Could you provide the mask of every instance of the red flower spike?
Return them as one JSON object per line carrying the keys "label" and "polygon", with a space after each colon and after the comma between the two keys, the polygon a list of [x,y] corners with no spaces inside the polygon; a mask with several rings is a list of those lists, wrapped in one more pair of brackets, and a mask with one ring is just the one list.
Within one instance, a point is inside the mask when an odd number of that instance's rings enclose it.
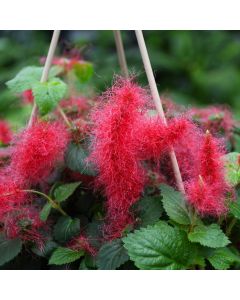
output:
{"label": "red flower spike", "polygon": [[73,250],[77,251],[82,250],[83,250],[87,253],[93,256],[95,256],[97,254],[97,250],[93,247],[92,247],[88,238],[81,234],[80,236],[75,238],[70,242],[68,246]]}
{"label": "red flower spike", "polygon": [[24,104],[32,104],[34,101],[34,97],[31,89],[27,90],[22,93],[22,100]]}
{"label": "red flower spike", "polygon": [[67,129],[61,124],[57,122],[52,123],[44,122],[38,122],[18,136],[16,142],[12,156],[11,166],[13,170],[27,182],[30,184],[36,184],[42,181],[49,176],[57,162],[62,161],[64,153],[69,140],[69,135]]}
{"label": "red flower spike", "polygon": [[4,230],[7,237],[11,239],[15,238],[19,238],[23,241],[34,242],[41,250],[44,245],[45,237],[40,233],[40,229],[47,226],[40,220],[39,215],[39,211],[32,207],[21,207],[21,208],[13,210],[3,218],[4,224]]}
{"label": "red flower spike", "polygon": [[219,216],[226,213],[227,209],[225,204],[226,192],[232,191],[225,180],[224,171],[224,167],[223,162],[221,158],[224,153],[220,144],[218,140],[212,136],[208,131],[202,139],[202,144],[199,150],[199,157],[198,161],[199,167],[197,167],[200,175],[196,179],[192,179],[187,185],[187,198],[189,202],[193,205],[200,214],[205,215]]}
{"label": "red flower spike", "polygon": [[7,173],[2,173],[0,176],[0,218],[1,218],[8,212],[19,207],[24,203],[28,202],[28,196],[23,192],[22,191],[23,184],[20,179],[15,178],[10,172]]}
{"label": "red flower spike", "polygon": [[224,181],[224,166],[223,162],[221,158],[224,153],[224,152],[218,140],[215,138],[207,131],[205,135],[203,140],[203,144],[200,150],[200,156],[199,154],[200,164],[200,174],[204,179],[207,183],[212,184],[216,182],[220,183]]}
{"label": "red flower spike", "polygon": [[7,122],[3,120],[0,120],[0,143],[7,144],[9,144],[12,139],[12,131],[11,131],[9,126]]}
{"label": "red flower spike", "polygon": [[108,221],[106,234],[111,237],[119,237],[131,219],[129,215],[129,207],[139,199],[145,180],[145,172],[139,162],[138,155],[138,141],[134,137],[134,132],[138,125],[142,115],[140,110],[143,106],[147,98],[146,92],[130,80],[119,79],[112,88],[103,95],[103,99],[105,100],[92,116],[93,125],[93,136],[92,151],[90,159],[99,170],[99,175],[96,182],[97,186],[103,188],[107,197],[107,217]]}

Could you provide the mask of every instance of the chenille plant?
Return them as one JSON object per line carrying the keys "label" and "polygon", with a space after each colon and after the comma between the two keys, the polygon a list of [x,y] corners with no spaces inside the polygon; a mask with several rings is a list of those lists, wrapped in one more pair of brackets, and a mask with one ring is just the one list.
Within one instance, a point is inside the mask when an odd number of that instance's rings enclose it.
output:
{"label": "chenille plant", "polygon": [[[92,64],[84,59],[75,49],[67,55],[53,57],[47,78],[41,80],[48,58],[41,58],[40,62],[45,66],[27,66],[6,84],[10,90],[21,99],[22,106],[31,105],[35,108],[29,122],[26,118],[26,127],[16,132],[6,120],[0,120],[0,264],[2,269],[78,269],[82,270],[133,269],[161,270],[192,269],[240,269],[239,233],[240,227],[240,155],[236,149],[236,139],[239,133],[238,124],[227,107],[211,106],[202,109],[195,107],[187,108],[175,104],[170,99],[162,98],[164,118],[155,111],[150,90],[139,85],[137,76],[115,76],[111,87],[98,96],[89,84],[94,73]],[[180,190],[172,157],[173,150],[184,188]],[[79,87],[84,84],[90,88],[84,94]]]}

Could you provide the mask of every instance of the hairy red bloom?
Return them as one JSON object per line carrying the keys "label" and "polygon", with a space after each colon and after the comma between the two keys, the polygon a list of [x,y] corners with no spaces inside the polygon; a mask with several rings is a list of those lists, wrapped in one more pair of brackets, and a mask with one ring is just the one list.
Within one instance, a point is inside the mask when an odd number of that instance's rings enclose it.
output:
{"label": "hairy red bloom", "polygon": [[12,157],[11,166],[12,170],[30,184],[36,184],[48,177],[56,164],[63,159],[64,152],[68,143],[69,137],[67,130],[63,125],[57,122],[52,123],[46,122],[39,122],[22,132],[17,138]]}
{"label": "hairy red bloom", "polygon": [[34,97],[31,89],[27,90],[22,93],[22,100],[24,104],[32,104],[34,101]]}
{"label": "hairy red bloom", "polygon": [[128,224],[130,220],[129,211],[130,206],[137,201],[142,191],[145,178],[145,172],[138,160],[138,143],[134,136],[134,129],[142,116],[141,109],[146,100],[146,92],[130,80],[118,80],[112,88],[104,94],[103,99],[107,100],[97,109],[92,117],[93,124],[93,136],[92,151],[90,159],[95,165],[99,171],[99,175],[97,178],[97,187],[103,187],[107,198],[107,216],[109,226],[106,226],[107,235],[114,237],[121,236],[122,231]]}
{"label": "hairy red bloom", "polygon": [[33,207],[21,207],[21,208],[13,210],[4,217],[4,231],[7,237],[11,239],[19,237],[23,241],[34,242],[39,248],[43,248],[45,237],[38,231],[46,225],[40,220],[39,216],[39,212]]}
{"label": "hairy red bloom", "polygon": [[226,107],[208,106],[210,107],[199,109],[201,108],[194,108],[189,111],[189,113],[193,120],[199,124],[202,128],[204,131],[208,130],[214,135],[225,134],[227,138],[231,137],[233,130],[234,122],[232,114]]}
{"label": "hairy red bloom", "polygon": [[0,120],[0,143],[7,144],[9,144],[12,138],[12,131],[11,131],[9,126],[7,122],[3,120]]}
{"label": "hairy red bloom", "polygon": [[202,144],[199,150],[198,163],[197,170],[199,170],[199,176],[192,179],[187,185],[187,197],[189,202],[196,208],[198,212],[204,215],[208,215],[219,216],[220,214],[224,214],[227,210],[225,206],[225,196],[227,191],[231,191],[225,179],[224,174],[224,166],[221,157],[223,154],[223,150],[217,139],[213,137],[210,133],[206,133],[202,140]]}
{"label": "hairy red bloom", "polygon": [[221,158],[224,153],[223,148],[217,139],[212,136],[209,132],[207,132],[204,137],[202,146],[200,150],[200,156],[199,154],[200,164],[200,174],[204,180],[205,181],[210,184],[214,184],[216,182],[224,182],[224,166],[223,161]]}
{"label": "hairy red bloom", "polygon": [[95,256],[97,253],[97,251],[93,246],[92,247],[88,238],[81,234],[80,236],[75,238],[69,243],[69,247],[74,250],[79,251],[79,250],[83,250],[87,253],[93,256]]}
{"label": "hairy red bloom", "polygon": [[9,169],[8,171],[2,172],[0,175],[0,218],[1,218],[8,212],[18,207],[27,201],[28,197],[27,197],[26,193],[22,192],[23,184],[20,178],[16,178],[11,172]]}
{"label": "hairy red bloom", "polygon": [[187,198],[190,204],[194,206],[201,215],[206,216],[206,215],[219,216],[226,213],[227,209],[224,202],[225,202],[226,185],[222,186],[217,182],[214,184],[210,184],[203,181],[203,179],[197,179],[190,182],[187,186]]}
{"label": "hairy red bloom", "polygon": [[83,97],[72,97],[69,99],[63,100],[60,102],[60,106],[64,109],[64,111],[71,120],[73,120],[79,118],[84,115],[88,111],[90,107],[87,99]]}

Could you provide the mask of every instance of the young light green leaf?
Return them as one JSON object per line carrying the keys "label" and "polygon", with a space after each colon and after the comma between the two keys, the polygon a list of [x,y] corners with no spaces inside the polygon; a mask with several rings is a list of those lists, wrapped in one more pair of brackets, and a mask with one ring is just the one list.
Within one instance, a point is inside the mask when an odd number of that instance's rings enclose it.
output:
{"label": "young light green leaf", "polygon": [[147,225],[151,225],[157,222],[161,216],[163,212],[163,210],[161,200],[161,196],[148,196],[150,197],[145,197],[139,200],[136,204],[134,208],[136,209],[137,215],[140,220],[141,227],[146,227]]}
{"label": "young light green leaf", "polygon": [[196,247],[188,241],[186,233],[176,228],[170,226],[166,223],[161,221],[155,225],[146,227],[129,234],[127,237],[123,238],[124,246],[127,250],[131,260],[134,261],[135,265],[140,269],[159,270],[169,269],[168,270],[184,269],[188,268],[196,254]]}
{"label": "young light green leaf", "polygon": [[91,176],[95,176],[97,174],[96,173],[91,165],[91,164],[86,162],[87,154],[80,144],[78,145],[74,143],[70,143],[68,150],[66,154],[66,155],[65,159],[67,167],[74,171],[79,172],[82,174]]}
{"label": "young light green leaf", "polygon": [[60,242],[65,242],[69,240],[75,236],[80,233],[80,220],[75,218],[75,219],[70,218],[72,217],[64,216],[63,216],[59,218],[59,219],[55,226],[54,225],[53,235],[56,240]]}
{"label": "young light green leaf", "polygon": [[70,183],[61,185],[57,187],[54,191],[54,196],[56,201],[59,202],[59,203],[64,201],[70,197],[74,192],[80,184],[82,182],[73,182],[75,183]]}
{"label": "young light green leaf", "polygon": [[51,211],[52,206],[51,205],[48,201],[43,207],[41,211],[40,212],[40,219],[45,222],[47,219]]}
{"label": "young light green leaf", "polygon": [[231,186],[235,186],[239,184],[240,182],[240,166],[239,162],[240,154],[236,152],[232,152],[223,156],[224,164],[225,162],[226,178],[227,180]]}
{"label": "young light green leaf", "polygon": [[103,270],[114,270],[118,268],[128,260],[129,260],[129,257],[124,247],[121,239],[116,239],[114,240],[109,242],[105,244],[101,247],[97,256],[97,265],[98,269]]}
{"label": "young light green leaf", "polygon": [[73,262],[77,260],[82,256],[84,255],[84,251],[75,251],[68,248],[60,247],[53,252],[53,253],[49,261],[49,264],[56,265],[60,265],[69,263]]}
{"label": "young light green leaf", "polygon": [[188,234],[188,237],[190,241],[196,243],[200,243],[201,245],[213,248],[217,248],[224,247],[230,243],[229,239],[228,238],[223,232],[219,226],[220,225],[214,224],[212,224],[208,226],[200,225],[195,227],[193,231]]}
{"label": "young light green leaf", "polygon": [[226,248],[222,248],[216,249],[212,255],[208,257],[208,259],[211,264],[215,269],[220,270],[224,270],[229,269],[231,265],[235,262],[240,262],[240,257],[233,253],[230,249],[225,247]]}
{"label": "young light green leaf", "polygon": [[43,83],[39,82],[37,82],[33,85],[32,89],[35,101],[39,109],[41,115],[44,115],[48,113],[54,109],[57,105],[60,100],[64,98],[65,94],[66,94],[67,88],[66,84],[61,80],[58,78],[53,78],[48,81]]}
{"label": "young light green leaf", "polygon": [[177,223],[184,225],[189,225],[191,222],[189,214],[182,194],[180,192],[176,191],[171,187],[167,185],[163,184],[160,185],[161,190],[162,200],[163,206],[166,212],[170,219],[171,219]]}
{"label": "young light green leaf", "polygon": [[[32,89],[33,85],[38,82],[40,81],[42,75],[43,69],[43,67],[31,66],[27,67],[26,67],[19,72],[14,78],[6,83],[9,89],[14,93],[21,93],[25,91],[25,90]],[[61,70],[62,69],[57,66],[53,66],[50,71],[49,75],[49,79],[57,75]]]}
{"label": "young light green leaf", "polygon": [[10,261],[17,256],[20,252],[22,248],[22,242],[19,238],[7,240],[3,233],[1,233],[0,236],[0,266],[1,266]]}
{"label": "young light green leaf", "polygon": [[85,83],[86,82],[92,77],[93,73],[93,65],[91,63],[83,61],[84,62],[81,62],[74,64],[73,70],[74,70],[76,76],[81,83]]}

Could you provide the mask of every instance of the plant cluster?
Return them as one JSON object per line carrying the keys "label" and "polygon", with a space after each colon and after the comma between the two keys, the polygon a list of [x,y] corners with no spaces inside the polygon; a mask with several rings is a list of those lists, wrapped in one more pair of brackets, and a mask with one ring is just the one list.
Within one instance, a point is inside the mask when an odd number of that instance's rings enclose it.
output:
{"label": "plant cluster", "polygon": [[[227,106],[211,106],[204,108],[186,108],[176,104],[166,97],[163,101],[167,124],[156,114],[149,91],[137,84],[137,78],[115,78],[112,86],[99,96],[89,91],[85,94],[79,92],[78,85],[87,84],[93,73],[93,66],[74,50],[68,57],[55,57],[47,82],[41,83],[40,79],[43,68],[35,66],[26,67],[7,83],[8,88],[22,99],[22,105],[37,104],[37,117],[18,132],[14,132],[5,120],[0,120],[0,162],[0,264],[2,268],[79,269],[224,269],[240,267],[239,231],[240,227],[240,199],[238,195],[240,179],[240,155],[237,151],[238,125]],[[185,193],[178,192],[169,153],[173,148],[175,152],[183,181]]]}

